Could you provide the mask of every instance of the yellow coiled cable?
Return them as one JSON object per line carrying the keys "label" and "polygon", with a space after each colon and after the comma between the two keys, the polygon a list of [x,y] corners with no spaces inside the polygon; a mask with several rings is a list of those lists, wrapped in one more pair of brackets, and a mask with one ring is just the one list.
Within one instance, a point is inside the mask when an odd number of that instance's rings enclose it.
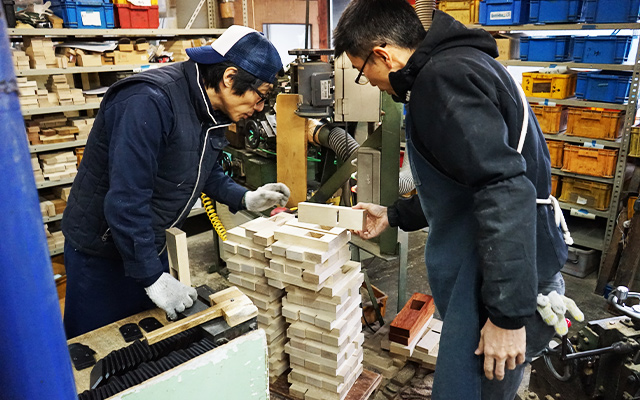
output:
{"label": "yellow coiled cable", "polygon": [[227,240],[226,230],[220,220],[216,212],[215,212],[212,200],[206,195],[203,193],[201,193],[201,198],[203,206],[210,221],[214,229],[218,235],[223,241]]}

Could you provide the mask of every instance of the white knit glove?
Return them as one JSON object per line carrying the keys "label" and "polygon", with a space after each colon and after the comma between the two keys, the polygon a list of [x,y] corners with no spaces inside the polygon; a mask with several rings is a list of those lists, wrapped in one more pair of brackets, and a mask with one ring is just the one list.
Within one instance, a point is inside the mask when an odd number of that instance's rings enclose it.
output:
{"label": "white knit glove", "polygon": [[584,320],[584,315],[573,300],[569,298],[559,294],[555,290],[552,291],[546,296],[542,294],[538,294],[537,301],[537,310],[546,324],[550,326],[554,326],[555,330],[561,337],[568,333],[568,326],[565,317],[567,309],[576,321],[581,322]]}
{"label": "white knit glove", "polygon": [[245,193],[244,202],[247,210],[256,212],[265,210],[275,206],[285,206],[287,203],[290,195],[290,191],[288,187],[281,183],[269,183],[258,188],[257,190]]}
{"label": "white knit glove", "polygon": [[164,310],[171,321],[177,319],[177,314],[192,306],[197,297],[197,293],[196,289],[185,285],[167,273],[163,273],[152,285],[148,286],[145,290],[150,299],[160,308]]}

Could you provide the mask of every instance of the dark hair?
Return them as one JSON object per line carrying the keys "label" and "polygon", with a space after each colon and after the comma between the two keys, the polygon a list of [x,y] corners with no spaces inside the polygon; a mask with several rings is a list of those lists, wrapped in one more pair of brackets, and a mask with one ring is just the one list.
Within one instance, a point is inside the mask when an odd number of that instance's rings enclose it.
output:
{"label": "dark hair", "polygon": [[232,93],[241,96],[249,90],[258,89],[264,82],[236,65],[229,61],[225,61],[214,64],[208,64],[198,63],[198,67],[203,81],[206,88],[212,88],[217,92],[219,92],[219,85],[223,78],[225,72],[229,67],[233,67],[238,70],[233,79],[232,88]]}
{"label": "dark hair", "polygon": [[346,52],[351,55],[364,59],[372,49],[385,43],[403,48],[415,50],[425,37],[426,32],[412,6],[405,0],[353,0],[348,5],[342,15],[334,31],[334,51],[336,58]]}

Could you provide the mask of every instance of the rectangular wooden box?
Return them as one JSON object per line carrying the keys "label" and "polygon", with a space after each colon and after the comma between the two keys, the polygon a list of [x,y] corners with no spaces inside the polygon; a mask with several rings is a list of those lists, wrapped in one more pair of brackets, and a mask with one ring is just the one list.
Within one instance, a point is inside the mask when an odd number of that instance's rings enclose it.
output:
{"label": "rectangular wooden box", "polygon": [[618,150],[589,148],[565,144],[563,154],[562,171],[586,175],[609,178],[614,177]]}
{"label": "rectangular wooden box", "polygon": [[546,74],[534,72],[522,73],[523,79],[522,86],[524,91],[527,96],[558,99],[565,99],[574,96],[576,87],[577,78],[577,74],[573,73],[565,74]]}
{"label": "rectangular wooden box", "polygon": [[559,200],[563,202],[575,204],[579,206],[592,208],[603,211],[608,210],[610,201],[612,185],[608,184],[567,177],[562,177],[562,193]]}
{"label": "rectangular wooden box", "polygon": [[549,150],[551,162],[551,167],[556,168],[562,168],[564,143],[557,141],[547,140],[546,142]]}
{"label": "rectangular wooden box", "polygon": [[531,107],[534,112],[543,133],[550,134],[557,134],[566,130],[567,126],[568,111],[567,107],[558,106],[531,105]]}
{"label": "rectangular wooden box", "polygon": [[479,0],[440,0],[438,7],[441,11],[445,12],[461,23],[466,25],[478,23]]}
{"label": "rectangular wooden box", "polygon": [[615,140],[621,136],[621,129],[624,123],[625,112],[621,110],[610,110],[570,107],[568,113],[568,118],[566,134],[569,135],[589,138],[611,140]]}
{"label": "rectangular wooden box", "polygon": [[419,332],[424,325],[433,314],[435,310],[435,304],[431,296],[419,293],[414,293],[390,325],[389,338],[390,340],[407,346],[413,340],[415,335]]}
{"label": "rectangular wooden box", "polygon": [[552,175],[551,178],[551,195],[555,197],[559,196],[558,195],[559,177],[556,175]]}
{"label": "rectangular wooden box", "polygon": [[635,126],[631,128],[629,147],[629,151],[628,155],[634,157],[640,157],[640,126]]}

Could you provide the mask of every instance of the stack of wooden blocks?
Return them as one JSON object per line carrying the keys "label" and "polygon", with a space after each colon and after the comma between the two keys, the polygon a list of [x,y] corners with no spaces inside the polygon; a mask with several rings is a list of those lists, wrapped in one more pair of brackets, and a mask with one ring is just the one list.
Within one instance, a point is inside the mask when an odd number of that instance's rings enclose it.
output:
{"label": "stack of wooden blocks", "polygon": [[38,37],[25,37],[23,40],[23,44],[25,48],[25,52],[30,60],[30,67],[33,69],[57,68],[57,63],[54,49],[52,41],[50,38]]}
{"label": "stack of wooden blocks", "polygon": [[68,120],[68,125],[74,127],[78,129],[78,131],[75,136],[75,140],[84,140],[88,139],[89,134],[94,124],[95,118],[89,117],[75,117]]}
{"label": "stack of wooden blocks", "polygon": [[40,205],[40,209],[43,217],[53,217],[59,215],[63,213],[67,203],[66,199],[62,199],[54,194],[39,197]]}
{"label": "stack of wooden blocks", "polygon": [[34,175],[36,184],[37,183],[41,183],[45,182],[45,178],[43,174],[43,172],[41,168],[38,156],[35,154],[31,154],[31,160],[32,168]]}
{"label": "stack of wooden blocks", "polygon": [[268,285],[264,272],[269,263],[265,253],[265,248],[273,243],[274,230],[288,220],[294,218],[292,214],[281,214],[268,219],[262,218],[251,221],[227,231],[227,240],[223,242],[223,248],[227,257],[227,266],[230,271],[228,280],[239,287],[253,302],[258,308],[258,326],[266,331],[269,356],[269,372],[270,380],[274,381],[288,369],[289,365],[284,348],[286,337],[285,331],[288,326],[282,314],[282,299],[285,290]]}
{"label": "stack of wooden blocks", "polygon": [[17,81],[19,93],[19,98],[20,104],[22,109],[30,109],[39,108],[38,98],[37,94],[37,90],[38,90],[36,81],[30,81],[25,77],[18,77]]}
{"label": "stack of wooden blocks", "polygon": [[48,246],[50,252],[60,249],[64,249],[64,243],[65,239],[62,231],[58,231],[50,232],[48,225],[44,223],[44,227]]}
{"label": "stack of wooden blocks", "polygon": [[66,76],[62,74],[48,76],[47,87],[49,90],[57,95],[59,104],[62,106],[77,105],[86,103],[82,90],[80,89],[71,88],[67,80]]}
{"label": "stack of wooden blocks", "polygon": [[162,43],[166,52],[173,53],[172,57],[174,62],[178,62],[187,61],[189,58],[185,50],[188,48],[194,47],[190,40],[175,40],[173,41],[168,41]]}
{"label": "stack of wooden blocks", "polygon": [[390,342],[389,351],[393,354],[411,360],[419,362],[428,367],[435,368],[435,364],[442,322],[432,318],[435,311],[435,304],[431,296],[415,292],[390,325],[389,338]]}
{"label": "stack of wooden blocks", "polygon": [[24,70],[29,70],[30,68],[30,59],[24,51],[14,49],[13,51],[12,49],[12,56],[15,69],[19,71]]}
{"label": "stack of wooden blocks", "polygon": [[50,181],[56,181],[58,180],[74,178],[77,173],[77,159],[75,154],[71,151],[61,152],[44,154],[40,154],[39,156],[42,166],[42,170],[44,177]]}

